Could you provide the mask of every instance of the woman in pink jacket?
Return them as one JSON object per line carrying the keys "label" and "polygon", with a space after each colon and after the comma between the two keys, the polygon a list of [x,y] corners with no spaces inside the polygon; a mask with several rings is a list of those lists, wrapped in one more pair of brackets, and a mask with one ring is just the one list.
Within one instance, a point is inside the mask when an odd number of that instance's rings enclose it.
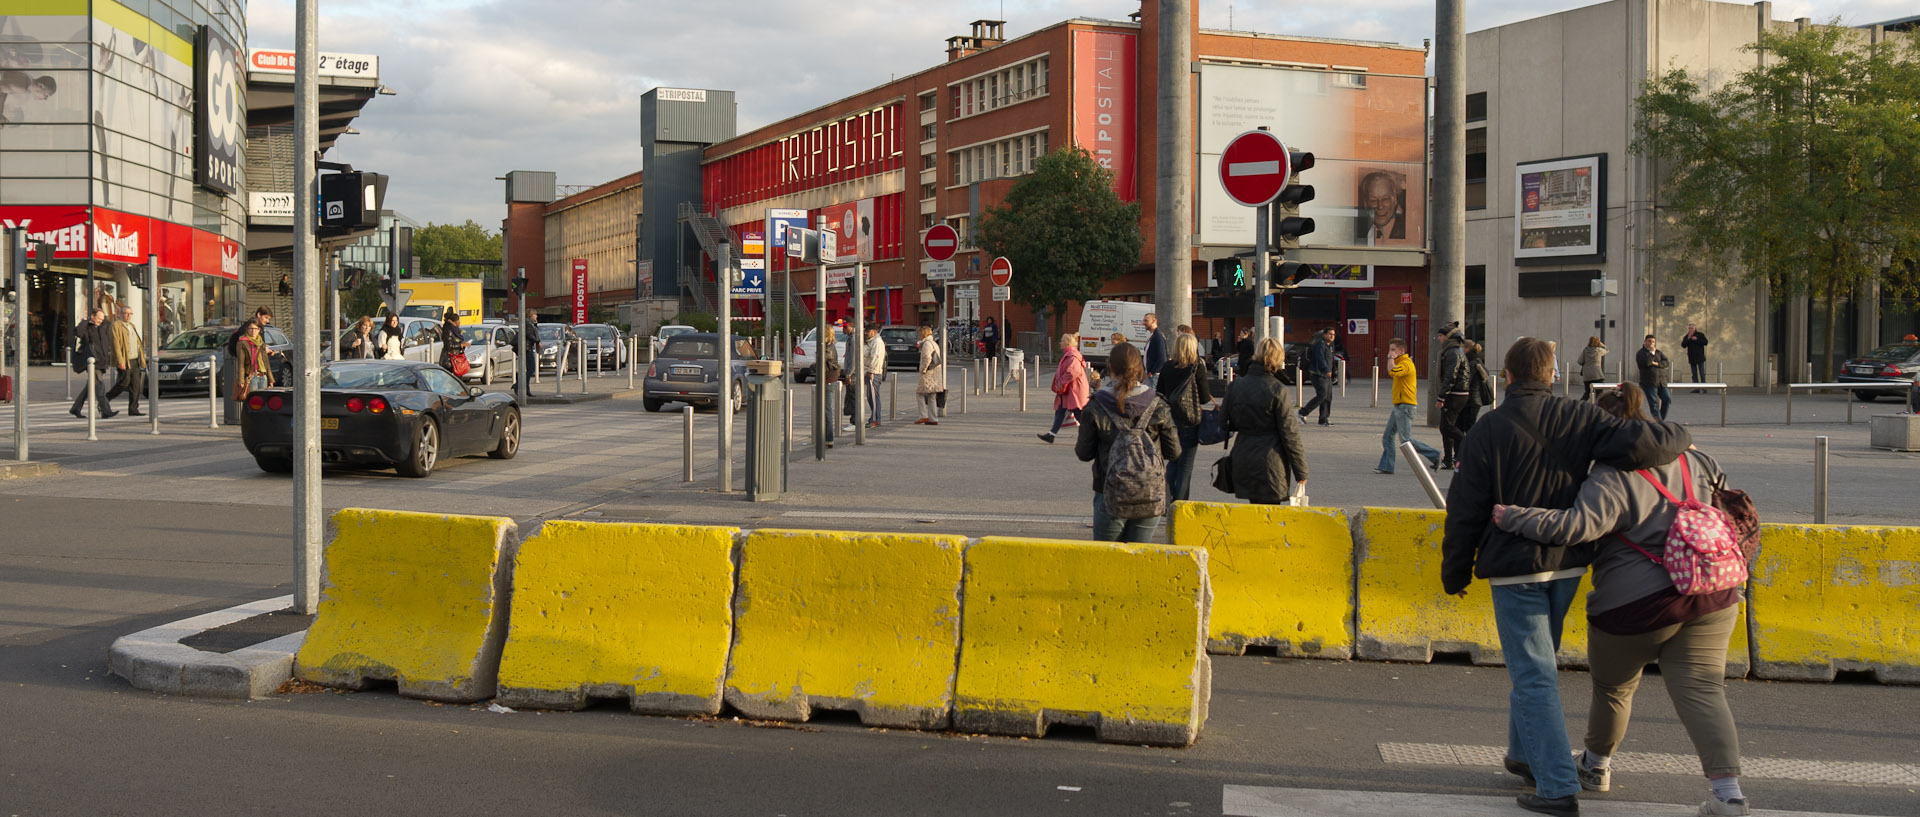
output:
{"label": "woman in pink jacket", "polygon": [[1054,402],[1054,419],[1050,431],[1036,435],[1043,441],[1050,444],[1055,441],[1056,435],[1069,415],[1075,414],[1086,406],[1089,400],[1089,385],[1085,372],[1086,367],[1085,360],[1079,350],[1079,339],[1076,333],[1068,333],[1061,336],[1059,342],[1061,358],[1052,382],[1052,389],[1056,396]]}

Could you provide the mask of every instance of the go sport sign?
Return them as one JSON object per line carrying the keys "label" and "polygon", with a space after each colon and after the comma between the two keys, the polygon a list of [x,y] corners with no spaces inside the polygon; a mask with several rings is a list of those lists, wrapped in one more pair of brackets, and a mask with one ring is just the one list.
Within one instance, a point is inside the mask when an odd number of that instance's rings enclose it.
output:
{"label": "go sport sign", "polygon": [[244,103],[240,51],[211,27],[202,25],[195,40],[195,183],[203,187],[229,196],[237,191],[240,177],[241,143],[244,136]]}

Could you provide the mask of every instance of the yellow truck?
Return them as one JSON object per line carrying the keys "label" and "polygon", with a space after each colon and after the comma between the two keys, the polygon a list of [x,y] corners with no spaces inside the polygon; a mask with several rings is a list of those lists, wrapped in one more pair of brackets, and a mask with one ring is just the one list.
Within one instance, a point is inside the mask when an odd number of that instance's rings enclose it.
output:
{"label": "yellow truck", "polygon": [[429,317],[442,321],[448,309],[457,312],[463,324],[473,324],[481,321],[484,304],[483,280],[479,279],[415,279],[402,279],[397,290],[408,295],[399,313],[404,317]]}

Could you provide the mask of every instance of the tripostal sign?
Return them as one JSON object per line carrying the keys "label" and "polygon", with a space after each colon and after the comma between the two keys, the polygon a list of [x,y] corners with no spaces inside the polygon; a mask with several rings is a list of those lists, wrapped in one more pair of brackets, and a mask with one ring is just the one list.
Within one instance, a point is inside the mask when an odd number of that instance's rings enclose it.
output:
{"label": "tripostal sign", "polygon": [[880,172],[887,161],[902,154],[898,132],[901,103],[895,101],[885,106],[853,114],[782,138],[772,147],[778,151],[777,162],[781,184],[796,184],[806,188],[841,180],[828,178],[830,174],[865,168]]}
{"label": "tripostal sign", "polygon": [[[379,58],[374,55],[324,52],[318,54],[316,73],[320,76],[378,79]],[[248,51],[248,68],[252,71],[279,74],[294,74],[296,69],[296,54],[293,50],[255,48]]]}
{"label": "tripostal sign", "polygon": [[579,324],[588,322],[588,262],[584,259],[573,259],[571,273],[572,323]]}
{"label": "tripostal sign", "polygon": [[1074,71],[1072,137],[1074,143],[1088,150],[1098,164],[1113,172],[1113,190],[1124,201],[1131,202],[1137,198],[1138,176],[1136,165],[1136,34],[1100,31],[1076,31],[1072,43]]}

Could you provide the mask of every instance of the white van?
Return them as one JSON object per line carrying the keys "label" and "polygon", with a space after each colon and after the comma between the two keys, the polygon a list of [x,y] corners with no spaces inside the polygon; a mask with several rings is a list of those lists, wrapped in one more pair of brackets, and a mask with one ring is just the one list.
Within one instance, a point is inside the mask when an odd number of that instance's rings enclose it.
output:
{"label": "white van", "polygon": [[1112,346],[1111,336],[1116,332],[1122,333],[1128,341],[1143,350],[1151,336],[1145,325],[1145,317],[1156,310],[1153,303],[1125,301],[1096,300],[1083,303],[1078,330],[1082,355],[1093,365],[1102,366]]}

